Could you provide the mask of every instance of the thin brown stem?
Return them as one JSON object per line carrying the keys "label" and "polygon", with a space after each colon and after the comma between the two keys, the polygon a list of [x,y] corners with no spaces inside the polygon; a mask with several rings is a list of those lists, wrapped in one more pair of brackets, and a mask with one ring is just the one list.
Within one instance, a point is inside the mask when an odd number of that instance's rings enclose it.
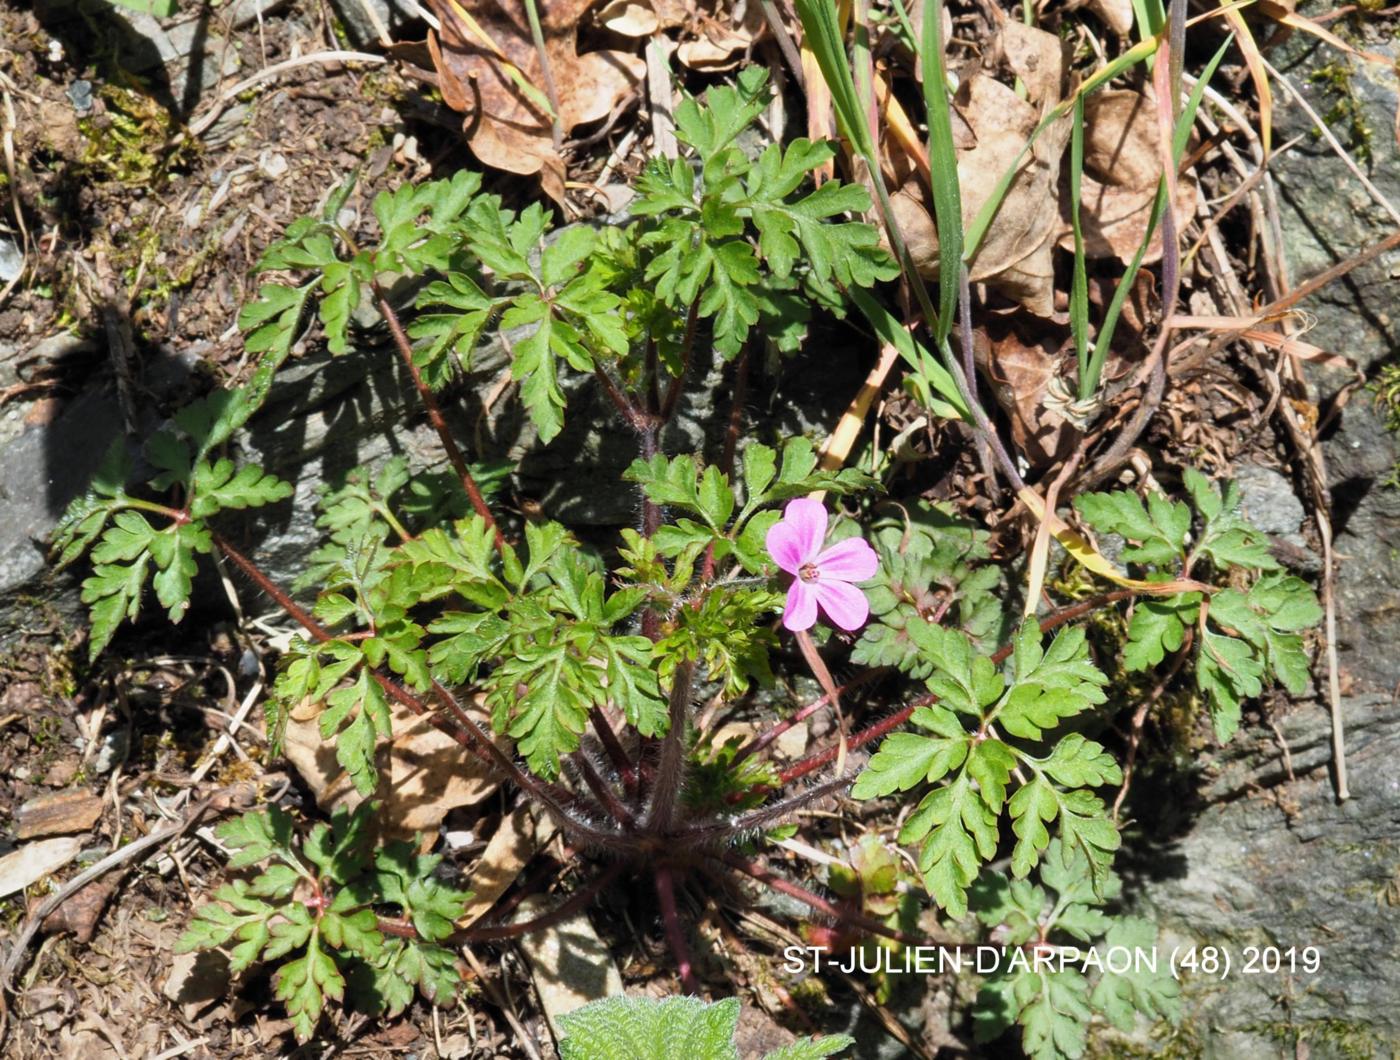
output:
{"label": "thin brown stem", "polygon": [[719,466],[720,471],[724,474],[732,475],[739,437],[741,432],[747,393],[750,362],[750,345],[747,341],[742,348],[736,361],[730,411]]}
{"label": "thin brown stem", "polygon": [[732,853],[716,855],[724,863],[765,885],[789,896],[841,923],[912,946],[923,947],[934,946],[940,950],[971,953],[977,950],[976,944],[939,944],[888,926],[880,921],[854,910],[843,907],[753,862]]}
{"label": "thin brown stem", "polygon": [[411,344],[387,296],[379,285],[375,283],[374,292],[379,309],[387,324],[396,347],[411,377],[431,424],[445,450],[447,456],[464,489],[473,508],[492,530],[497,551],[504,551],[507,546],[504,537],[477,484],[463,455],[451,433],[434,394],[423,378],[415,361]]}
{"label": "thin brown stem", "polygon": [[[731,768],[736,767],[751,755],[765,749],[794,726],[804,721],[832,701],[831,695],[827,693],[802,708],[788,718],[782,720],[740,748],[731,761]],[[864,672],[835,691],[844,693],[888,673],[891,667],[877,667]]]}
{"label": "thin brown stem", "polygon": [[[849,752],[883,736],[904,724],[919,706],[928,705],[936,701],[936,697],[925,695],[918,698],[888,717],[851,736],[845,745]],[[835,760],[841,751],[840,743],[807,756],[780,774],[780,781],[785,785],[810,773]]]}
{"label": "thin brown stem", "polygon": [[630,427],[639,432],[643,431],[653,424],[653,417],[635,404],[625,395],[619,385],[601,363],[595,363],[594,374],[605,394],[623,417]]}
{"label": "thin brown stem", "polygon": [[[542,804],[565,832],[572,837],[608,849],[625,849],[627,845],[622,837],[614,832],[601,830],[569,814],[560,797],[539,780],[519,767],[489,736],[464,709],[444,686],[434,680],[431,686],[432,696],[447,710],[494,765],[524,791]],[[569,793],[575,801],[579,796]]]}
{"label": "thin brown stem", "polygon": [[683,829],[679,835],[688,843],[711,843],[722,840],[746,839],[755,833],[777,826],[801,810],[820,800],[836,794],[852,784],[855,779],[854,774],[842,774],[779,801],[729,819],[715,819]]}
{"label": "thin brown stem", "polygon": [[847,723],[840,704],[839,691],[826,665],[807,630],[796,631],[795,639],[806,663],[831,703],[836,716],[838,737],[837,754],[837,773],[844,772],[845,760],[849,748]]}
{"label": "thin brown stem", "polygon": [[[447,689],[435,680],[431,687],[432,696],[445,708],[455,724],[450,723],[420,698],[379,672],[369,669],[369,674],[386,694],[416,714],[423,716],[433,725],[504,774],[541,803],[567,833],[589,843],[607,848],[622,846],[621,836],[595,828],[570,814],[560,797],[518,766],[465,711]],[[213,540],[226,557],[277,603],[318,642],[332,640],[332,635],[252,562],[220,535],[212,533]],[[585,806],[590,813],[597,808]]]}
{"label": "thin brown stem", "polygon": [[333,639],[332,635],[308,612],[298,604],[247,557],[217,532],[211,531],[212,540],[222,553],[280,607],[297,622],[320,644]]}

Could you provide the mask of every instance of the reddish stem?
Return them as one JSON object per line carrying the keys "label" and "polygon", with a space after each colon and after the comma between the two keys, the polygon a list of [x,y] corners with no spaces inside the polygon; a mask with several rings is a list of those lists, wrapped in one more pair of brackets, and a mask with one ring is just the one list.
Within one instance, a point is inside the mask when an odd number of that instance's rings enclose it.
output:
{"label": "reddish stem", "polygon": [[934,946],[941,950],[960,952],[976,952],[977,944],[938,944],[888,926],[882,922],[858,912],[838,905],[807,889],[757,864],[732,853],[718,855],[721,861],[756,880],[807,905],[811,908],[849,926],[912,946],[923,947]]}
{"label": "reddish stem", "polygon": [[[433,681],[432,694],[456,721],[456,728],[415,695],[377,671],[370,669],[369,674],[386,694],[416,714],[426,717],[433,726],[451,737],[478,757],[497,768],[546,807],[566,831],[591,843],[606,847],[618,847],[620,837],[595,828],[570,816],[559,796],[522,770],[490,738],[440,683]],[[318,642],[332,640],[332,635],[245,556],[220,535],[211,531],[211,536],[224,555],[277,603]],[[585,809],[591,812],[597,808],[585,804]]]}
{"label": "reddish stem", "polygon": [[[1138,593],[1131,589],[1117,589],[1056,611],[1039,622],[1043,634],[1102,607],[1134,597]],[[919,706],[927,705],[936,701],[935,697],[925,695],[918,698],[902,709],[851,737],[847,743],[848,751],[877,739],[903,724]],[[781,780],[785,784],[797,779],[834,760],[839,755],[839,744],[814,753],[796,763],[781,774]],[[1014,644],[1006,644],[991,656],[992,662],[1000,664],[1014,652]]]}
{"label": "reddish stem", "polygon": [[[736,364],[732,402],[719,465],[720,472],[732,478],[733,469],[746,399],[749,362],[749,345],[747,341],[742,348]],[[706,549],[700,577],[701,584],[709,583],[713,578],[715,569],[715,547],[713,541]]]}
{"label": "reddish stem", "polygon": [[609,815],[627,831],[632,831],[635,827],[635,821],[631,812],[622,803],[598,773],[586,753],[580,751],[571,756],[586,784]]}
{"label": "reddish stem", "polygon": [[698,994],[698,982],[695,976],[678,911],[675,898],[674,880],[670,869],[663,865],[655,870],[655,882],[661,909],[663,925],[671,949],[676,960],[683,990],[689,994]]}
{"label": "reddish stem", "polygon": [[[920,706],[931,705],[937,698],[929,694],[917,698],[895,713],[852,736],[845,743],[849,752],[883,736],[904,724]],[[835,760],[840,752],[840,743],[806,757],[780,773],[781,782],[785,785],[808,774]]]}
{"label": "reddish stem", "polygon": [[662,742],[661,752],[644,825],[647,834],[655,836],[664,835],[671,826],[683,776],[686,731],[692,690],[693,662],[683,662],[674,670],[669,702],[669,728]]}
{"label": "reddish stem", "polygon": [[[738,751],[731,761],[731,768],[736,767],[753,754],[765,749],[794,726],[804,721],[832,701],[832,696],[828,693],[802,708],[790,717],[780,721],[767,731],[755,737]],[[878,667],[864,672],[836,690],[837,694],[843,694],[890,671],[890,667]]]}
{"label": "reddish stem", "polygon": [[375,283],[374,290],[379,308],[388,326],[396,346],[417,390],[431,424],[438,436],[451,464],[458,476],[473,508],[492,530],[497,550],[503,552],[507,546],[504,538],[472,475],[465,459],[452,436],[435,396],[425,382],[414,359],[411,344],[396,314],[383,290]]}
{"label": "reddish stem", "polygon": [[569,919],[590,904],[600,891],[612,883],[624,868],[621,863],[613,863],[591,883],[582,888],[554,909],[524,922],[469,928],[453,937],[462,941],[497,941],[517,938],[558,924]]}
{"label": "reddish stem", "polygon": [[636,769],[608,719],[600,707],[594,707],[590,712],[590,721],[605,751],[622,780],[625,791],[630,795],[634,795],[637,787],[637,776]]}
{"label": "reddish stem", "polygon": [[660,410],[660,422],[665,423],[670,421],[678,404],[684,381],[690,367],[698,320],[698,299],[691,304],[688,312],[682,344],[682,361],[679,374],[674,378],[669,385]]}

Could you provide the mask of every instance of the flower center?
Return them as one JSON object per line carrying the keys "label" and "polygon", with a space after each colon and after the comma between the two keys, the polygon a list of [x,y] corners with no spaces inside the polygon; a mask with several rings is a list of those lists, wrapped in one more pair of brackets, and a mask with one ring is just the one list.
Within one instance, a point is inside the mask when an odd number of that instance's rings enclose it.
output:
{"label": "flower center", "polygon": [[806,582],[814,582],[818,580],[819,576],[819,569],[815,563],[808,563],[801,566],[798,573],[799,578]]}

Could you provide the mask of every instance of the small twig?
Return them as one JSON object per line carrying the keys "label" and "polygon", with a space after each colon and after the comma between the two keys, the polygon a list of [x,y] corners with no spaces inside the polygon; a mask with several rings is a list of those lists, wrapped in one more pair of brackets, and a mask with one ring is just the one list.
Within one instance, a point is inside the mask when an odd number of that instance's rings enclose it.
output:
{"label": "small twig", "polygon": [[805,76],[800,53],[785,24],[774,0],[760,0],[761,8],[766,23],[776,42],[800,93],[806,95]]}
{"label": "small twig", "polygon": [[1337,139],[1325,121],[1286,76],[1261,57],[1265,69],[1286,88],[1292,98],[1305,112],[1336,155],[1369,193],[1375,203],[1381,207],[1396,224],[1400,226],[1400,212],[1365,174]]}
{"label": "small twig", "polygon": [[112,852],[67,882],[37,906],[24,921],[0,969],[0,1007],[6,1005],[5,996],[10,993],[13,976],[22,967],[29,944],[40,929],[45,919],[65,901],[88,885],[114,869],[135,860],[148,851],[181,835],[194,825],[210,810],[225,811],[240,803],[250,801],[254,791],[254,785],[244,782],[219,789],[199,802],[180,820],[150,833]]}
{"label": "small twig", "polygon": [[510,1026],[513,1033],[515,1041],[531,1060],[541,1060],[541,1055],[532,1037],[520,1021],[512,1006],[491,980],[486,969],[469,947],[463,947],[463,955],[478,977],[478,981],[489,999],[497,1008]]}
{"label": "small twig", "polygon": [[178,135],[172,142],[172,146],[177,145],[187,138],[197,138],[216,122],[226,106],[245,92],[265,81],[302,66],[318,64],[358,62],[380,65],[388,61],[387,57],[364,52],[331,50],[289,59],[265,68],[221,93],[206,112],[191,123],[186,131]]}

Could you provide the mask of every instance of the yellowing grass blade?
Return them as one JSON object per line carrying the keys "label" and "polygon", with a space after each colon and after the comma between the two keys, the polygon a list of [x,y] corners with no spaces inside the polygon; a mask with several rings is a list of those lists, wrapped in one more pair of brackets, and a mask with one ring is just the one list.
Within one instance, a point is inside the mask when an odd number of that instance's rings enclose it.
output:
{"label": "yellowing grass blade", "polygon": [[1271,155],[1273,101],[1270,81],[1258,47],[1240,10],[1236,8],[1230,8],[1224,11],[1224,17],[1235,32],[1258,97],[1260,116],[1260,138],[1265,159]]}
{"label": "yellowing grass blade", "polygon": [[1049,527],[1049,532],[1074,559],[1091,572],[1125,588],[1151,595],[1170,595],[1191,591],[1210,593],[1215,591],[1212,587],[1191,579],[1178,579],[1166,582],[1150,582],[1128,577],[1119,571],[1113,563],[1103,556],[1083,537],[1071,528],[1055,512],[1047,510],[1044,500],[1033,490],[1028,487],[1018,491],[1018,497],[1031,513]]}

